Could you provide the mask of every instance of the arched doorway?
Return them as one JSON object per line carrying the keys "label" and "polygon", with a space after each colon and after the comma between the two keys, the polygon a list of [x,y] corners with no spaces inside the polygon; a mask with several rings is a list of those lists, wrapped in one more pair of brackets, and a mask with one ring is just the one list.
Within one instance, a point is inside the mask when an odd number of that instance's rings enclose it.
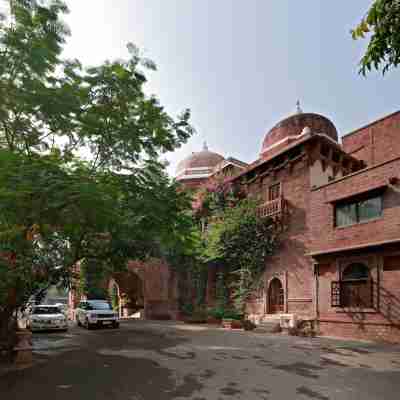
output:
{"label": "arched doorway", "polygon": [[284,292],[283,287],[281,282],[278,278],[274,278],[270,283],[268,291],[268,313],[272,314],[281,313],[284,311]]}
{"label": "arched doorway", "polygon": [[127,317],[131,317],[139,311],[144,310],[144,291],[143,282],[139,275],[131,271],[114,275],[115,282],[119,290],[118,294],[120,302],[120,312],[122,316]]}

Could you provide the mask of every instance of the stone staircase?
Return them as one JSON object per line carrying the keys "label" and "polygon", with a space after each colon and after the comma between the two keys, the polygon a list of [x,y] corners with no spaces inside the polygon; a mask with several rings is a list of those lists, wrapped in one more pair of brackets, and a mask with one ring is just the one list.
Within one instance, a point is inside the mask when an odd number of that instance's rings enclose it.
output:
{"label": "stone staircase", "polygon": [[278,314],[273,314],[271,315],[264,315],[261,320],[257,323],[257,327],[254,330],[255,333],[277,333],[278,330],[279,332],[280,324],[280,315]]}

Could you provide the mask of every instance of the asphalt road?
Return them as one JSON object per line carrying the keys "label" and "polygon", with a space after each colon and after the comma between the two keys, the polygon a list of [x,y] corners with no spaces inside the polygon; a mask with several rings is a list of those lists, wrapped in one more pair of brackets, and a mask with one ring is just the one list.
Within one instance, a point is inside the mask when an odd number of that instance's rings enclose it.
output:
{"label": "asphalt road", "polygon": [[182,399],[205,400],[242,399],[302,399],[337,400],[400,399],[400,346],[390,346],[324,339],[305,339],[278,335],[258,334],[240,331],[226,331],[221,329],[168,322],[142,321],[122,322],[120,330],[104,329],[89,331],[74,327],[67,333],[39,333],[34,335],[35,357],[34,367],[0,376],[0,400],[40,399],[45,400],[159,400]]}

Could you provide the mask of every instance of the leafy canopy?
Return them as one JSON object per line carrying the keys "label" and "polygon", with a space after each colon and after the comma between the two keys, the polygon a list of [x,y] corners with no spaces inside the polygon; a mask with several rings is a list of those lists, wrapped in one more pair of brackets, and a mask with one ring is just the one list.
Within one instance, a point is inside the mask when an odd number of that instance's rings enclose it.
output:
{"label": "leafy canopy", "polygon": [[375,0],[365,16],[357,27],[351,32],[353,39],[363,39],[369,36],[369,42],[365,53],[361,60],[360,72],[364,75],[373,68],[377,70],[381,68],[384,74],[391,68],[396,67],[400,64],[400,0]]}
{"label": "leafy canopy", "polygon": [[11,315],[37,290],[62,281],[69,284],[75,264],[83,260],[107,271],[123,269],[129,259],[172,254],[185,243],[185,238],[191,227],[187,211],[190,206],[189,200],[167,176],[164,164],[159,161],[160,154],[177,148],[193,134],[188,109],[176,118],[169,116],[156,97],[145,94],[146,70],[156,68],[152,62],[142,58],[134,44],[128,45],[129,56],[128,60],[112,60],[97,66],[85,67],[77,60],[63,60],[62,51],[69,32],[61,18],[68,10],[63,1],[8,0],[9,15],[0,22],[0,255],[0,338],[7,334]]}
{"label": "leafy canopy", "polygon": [[[218,265],[222,268],[223,273],[219,278],[219,286],[229,287],[231,293],[231,297],[237,313],[244,314],[246,302],[259,283],[260,278],[266,267],[269,255],[272,255],[278,244],[282,227],[280,223],[269,218],[260,218],[257,212],[257,203],[253,200],[244,198],[242,193],[225,182],[214,187],[205,194],[201,193],[200,205],[196,209],[201,218],[207,218],[209,225],[203,236],[202,248],[199,250],[202,261],[207,264]],[[224,292],[223,288],[219,287],[219,291]],[[224,293],[221,298],[226,298]]]}

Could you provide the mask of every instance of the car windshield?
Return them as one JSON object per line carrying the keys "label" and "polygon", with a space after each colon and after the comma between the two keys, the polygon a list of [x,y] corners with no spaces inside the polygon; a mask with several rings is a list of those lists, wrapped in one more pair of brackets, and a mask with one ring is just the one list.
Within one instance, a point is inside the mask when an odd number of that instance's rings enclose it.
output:
{"label": "car windshield", "polygon": [[87,305],[87,309],[90,310],[111,310],[111,306],[106,302],[89,302]]}
{"label": "car windshield", "polygon": [[35,307],[33,310],[33,314],[60,314],[61,312],[59,308],[57,307],[51,307],[41,306],[39,307]]}

